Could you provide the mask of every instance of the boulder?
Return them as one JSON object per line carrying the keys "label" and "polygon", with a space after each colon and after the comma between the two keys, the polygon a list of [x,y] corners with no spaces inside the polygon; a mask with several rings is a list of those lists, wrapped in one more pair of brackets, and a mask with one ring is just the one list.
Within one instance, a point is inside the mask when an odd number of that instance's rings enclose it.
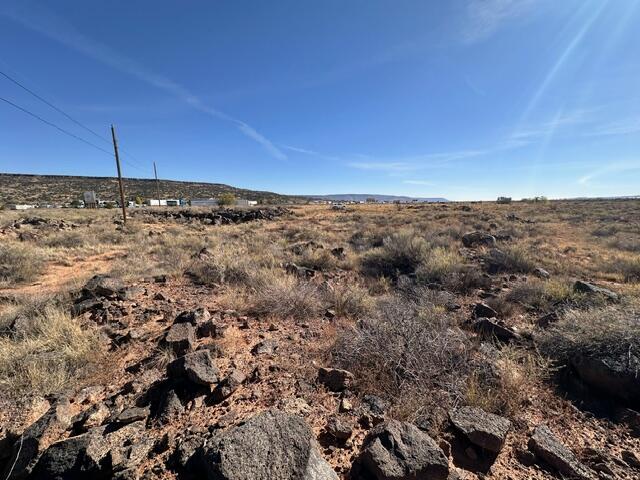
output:
{"label": "boulder", "polygon": [[163,393],[156,415],[156,416],[161,424],[165,424],[178,417],[184,412],[184,408],[179,397],[174,389],[171,389]]}
{"label": "boulder", "polygon": [[107,454],[109,450],[109,444],[98,432],[93,431],[63,440],[51,445],[40,458],[29,478],[33,480],[81,480],[90,476],[94,479],[104,479],[109,478],[107,470]]}
{"label": "boulder", "polygon": [[484,449],[494,453],[499,453],[503,446],[508,432],[511,427],[511,422],[504,418],[475,407],[462,407],[449,412],[449,417],[451,424],[474,444]]}
{"label": "boulder", "polygon": [[120,298],[124,298],[126,295],[126,288],[124,284],[120,279],[114,278],[108,275],[94,275],[85,285],[82,292],[85,297],[97,297]]}
{"label": "boulder", "polygon": [[575,355],[571,360],[571,364],[581,379],[588,385],[608,395],[616,397],[621,400],[630,404],[640,405],[640,377],[637,373],[640,369],[640,358],[631,352],[627,355],[602,354],[598,356]]}
{"label": "boulder", "polygon": [[482,336],[488,338],[494,338],[501,342],[508,343],[512,341],[516,341],[520,339],[520,335],[508,327],[494,320],[486,318],[478,318],[472,326],[472,329]]}
{"label": "boulder", "polygon": [[193,326],[189,323],[178,323],[171,326],[165,337],[164,342],[173,349],[174,352],[178,355],[182,355],[193,350],[195,342],[195,331]]}
{"label": "boulder", "polygon": [[318,382],[326,386],[331,391],[336,392],[340,392],[350,387],[353,380],[353,375],[351,372],[344,370],[332,368],[327,368],[321,367],[318,372]]}
{"label": "boulder", "polygon": [[592,480],[596,478],[592,472],[576,458],[572,451],[567,448],[557,439],[546,425],[539,425],[535,430],[528,444],[529,448],[537,457],[545,462],[556,470],[561,474],[570,478],[574,478],[582,480]]}
{"label": "boulder", "polygon": [[430,436],[413,425],[409,423],[391,420],[379,425],[369,432],[364,441],[361,452],[354,465],[354,473],[377,480],[445,480],[449,474],[449,466],[447,457],[439,446]]}
{"label": "boulder", "polygon": [[213,437],[204,448],[203,459],[204,468],[209,480],[338,480],[337,475],[322,457],[319,451],[312,431],[302,418],[276,410],[269,410],[250,419],[244,424]]}
{"label": "boulder", "polygon": [[490,247],[495,247],[496,243],[495,237],[485,232],[476,231],[467,233],[462,236],[462,242],[464,246],[468,248],[472,248],[480,245]]}
{"label": "boulder", "polygon": [[11,435],[14,441],[4,473],[0,477],[7,480],[22,479],[29,475],[41,454],[45,450],[50,439],[60,437],[71,425],[72,417],[69,411],[68,402],[63,401],[50,407],[47,412],[31,425],[25,429],[21,436]]}
{"label": "boulder", "polygon": [[618,300],[619,297],[618,294],[610,290],[600,287],[588,282],[582,281],[576,281],[573,287],[574,291],[581,293],[590,294],[594,295],[597,294],[601,295],[611,300]]}
{"label": "boulder", "polygon": [[167,367],[168,376],[175,378],[185,378],[194,383],[201,385],[209,385],[218,383],[219,379],[219,371],[214,362],[208,349],[203,349],[192,353],[189,353],[171,362]]}

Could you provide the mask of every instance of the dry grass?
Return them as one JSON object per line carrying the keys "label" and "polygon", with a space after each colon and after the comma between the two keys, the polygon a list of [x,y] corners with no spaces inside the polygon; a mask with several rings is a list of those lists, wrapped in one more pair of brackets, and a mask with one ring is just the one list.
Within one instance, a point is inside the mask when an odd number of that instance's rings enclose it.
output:
{"label": "dry grass", "polygon": [[640,353],[640,313],[635,307],[624,309],[618,306],[600,307],[587,310],[573,310],[566,312],[562,319],[540,334],[537,339],[542,353],[564,365],[577,356],[586,356],[620,358],[638,357]]}
{"label": "dry grass", "polygon": [[326,303],[321,292],[316,284],[299,279],[295,276],[283,274],[279,271],[263,271],[260,277],[254,279],[249,309],[250,313],[262,316],[276,318],[293,318],[299,320],[304,320],[319,315],[326,306]]}
{"label": "dry grass", "polygon": [[30,305],[17,310],[13,314],[28,315],[29,324],[27,330],[0,337],[0,389],[7,395],[13,397],[29,394],[45,395],[66,390],[73,386],[83,374],[88,373],[100,360],[101,356],[98,338],[94,330],[83,327],[67,313],[66,309],[54,302],[42,304],[37,309]]}
{"label": "dry grass", "polygon": [[28,245],[14,242],[3,242],[0,246],[0,287],[4,284],[11,284],[31,282],[43,271],[46,259],[44,254],[38,249]]}

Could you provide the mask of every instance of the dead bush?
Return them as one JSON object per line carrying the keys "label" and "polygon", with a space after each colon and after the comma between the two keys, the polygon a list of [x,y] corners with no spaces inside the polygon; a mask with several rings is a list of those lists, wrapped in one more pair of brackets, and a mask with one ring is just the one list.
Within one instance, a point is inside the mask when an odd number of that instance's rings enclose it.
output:
{"label": "dead bush", "polygon": [[45,257],[39,250],[31,245],[24,245],[11,242],[3,242],[0,246],[0,284],[5,283],[12,284],[30,282],[37,278],[44,268],[45,264]]}
{"label": "dead bush", "polygon": [[[451,320],[432,304],[405,295],[393,297],[381,303],[380,308],[375,314],[340,335],[331,353],[334,365],[351,370],[355,374],[356,388],[365,393],[377,393],[392,401],[397,414],[412,412],[412,419],[422,418],[433,420],[432,415],[436,410],[440,411],[457,402],[463,395],[469,370],[469,344],[466,336]],[[413,405],[419,405],[419,410],[413,410]]]}
{"label": "dead bush", "polygon": [[635,282],[640,281],[640,256],[636,256],[630,257],[618,257],[606,266],[605,270],[612,273],[620,273],[626,282]]}

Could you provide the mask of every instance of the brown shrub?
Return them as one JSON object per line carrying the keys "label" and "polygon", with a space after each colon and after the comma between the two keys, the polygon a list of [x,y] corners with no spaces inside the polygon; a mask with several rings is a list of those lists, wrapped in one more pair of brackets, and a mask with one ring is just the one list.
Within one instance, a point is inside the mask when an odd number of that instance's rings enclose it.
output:
{"label": "brown shrub", "polygon": [[39,249],[29,245],[18,244],[11,242],[3,242],[0,246],[0,284],[5,283],[13,284],[33,281],[40,274],[44,268],[46,259]]}

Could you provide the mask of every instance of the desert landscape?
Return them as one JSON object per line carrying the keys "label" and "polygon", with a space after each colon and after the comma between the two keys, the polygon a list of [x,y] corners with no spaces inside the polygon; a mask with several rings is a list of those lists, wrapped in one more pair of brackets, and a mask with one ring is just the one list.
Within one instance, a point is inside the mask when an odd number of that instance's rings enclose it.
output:
{"label": "desert landscape", "polygon": [[422,204],[290,205],[274,207],[186,209],[132,208],[125,226],[117,209],[0,211],[0,478],[357,479],[632,479],[640,477],[640,200],[543,201]]}

